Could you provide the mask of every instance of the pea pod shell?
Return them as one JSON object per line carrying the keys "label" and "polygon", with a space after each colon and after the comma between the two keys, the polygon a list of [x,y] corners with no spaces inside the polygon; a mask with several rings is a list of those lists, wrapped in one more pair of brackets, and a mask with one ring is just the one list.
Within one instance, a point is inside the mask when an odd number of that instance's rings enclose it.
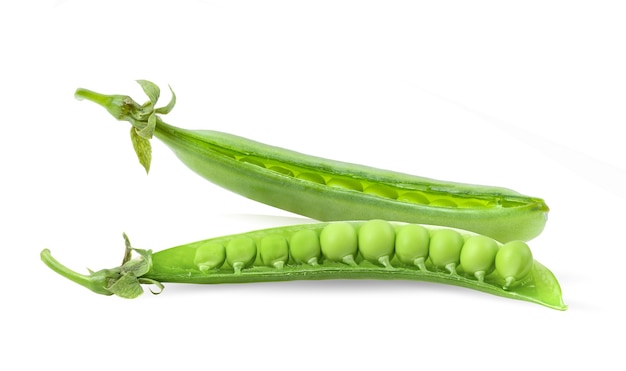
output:
{"label": "pea pod shell", "polygon": [[[350,279],[378,279],[391,280],[396,279],[434,282],[459,286],[485,292],[499,296],[537,303],[555,309],[564,310],[568,307],[563,302],[560,285],[553,273],[534,259],[528,271],[521,273],[526,276],[514,286],[504,288],[505,280],[496,272],[477,279],[472,272],[464,272],[461,267],[458,273],[452,274],[437,268],[428,257],[420,267],[414,264],[412,256],[404,261],[396,253],[388,266],[369,261],[360,254],[356,233],[346,235],[346,224],[353,226],[353,231],[357,231],[367,222],[359,221],[344,222],[316,223],[273,228],[220,237],[179,246],[154,253],[152,269],[146,275],[149,279],[165,282],[200,283],[236,283],[299,280]],[[341,232],[334,237],[343,236],[335,241],[336,246],[331,252],[321,253],[313,265],[292,257],[279,269],[270,267],[262,263],[252,265],[235,275],[229,267],[204,273],[192,268],[173,269],[168,262],[175,259],[184,267],[190,266],[185,261],[194,259],[195,249],[208,241],[226,245],[231,240],[244,236],[254,241],[260,241],[269,236],[281,236],[284,240],[291,241],[291,236],[307,231],[308,238],[315,236],[321,239],[322,232],[330,225],[341,227],[335,230]],[[414,239],[410,236],[403,242],[404,248],[413,241],[422,244],[426,241],[421,233],[411,233]],[[420,225],[415,230],[425,229],[432,234],[450,229],[437,226]],[[478,235],[472,232],[456,229],[451,229],[465,240]],[[396,227],[396,232],[415,224],[389,223]],[[354,261],[346,262],[342,261],[346,253],[355,254]],[[312,254],[317,255],[318,251],[313,247]],[[412,231],[414,227],[404,230]]]}
{"label": "pea pod shell", "polygon": [[171,112],[176,100],[174,93],[170,102],[166,107],[155,108],[159,94],[159,88],[150,82],[141,79],[140,84],[151,100],[141,106],[128,96],[100,94],[86,89],[77,89],[75,96],[80,99],[87,99],[103,106],[117,119],[128,121],[132,124],[133,145],[142,165],[148,172],[152,155],[149,139],[154,135],[173,150],[181,161],[204,178],[224,188],[256,201],[321,221],[381,219],[453,227],[476,232],[504,242],[512,240],[529,240],[541,233],[546,223],[548,208],[543,199],[526,196],[506,188],[468,184],[438,180],[308,155],[222,132],[206,130],[187,130],[166,124],[159,115]]}
{"label": "pea pod shell", "polygon": [[[497,265],[494,273],[479,278],[469,272],[449,272],[438,269],[429,259],[419,265],[393,258],[383,264],[364,257],[358,250],[358,240],[354,235],[366,222],[350,222],[316,223],[266,229],[213,238],[182,245],[156,252],[131,248],[128,241],[126,249],[140,254],[133,260],[131,254],[125,254],[123,263],[120,267],[92,272],[88,275],[79,274],[62,265],[52,257],[48,250],[41,251],[41,259],[55,272],[99,294],[114,295],[131,298],[142,294],[141,284],[151,284],[163,289],[163,282],[196,283],[213,284],[302,280],[367,279],[427,281],[464,287],[496,295],[540,304],[553,309],[565,310],[567,306],[563,303],[560,286],[552,272],[535,260],[531,260],[530,271],[515,271],[516,284],[507,286],[506,277],[509,267],[499,273]],[[304,240],[319,238],[322,246],[322,232],[331,233],[334,241],[329,251],[323,252],[313,264],[296,259],[285,251],[285,241],[294,241],[291,237],[303,231],[311,231]],[[318,255],[309,240],[300,247],[304,246],[302,258]],[[515,267],[520,256],[514,250],[505,252]],[[414,240],[409,234],[403,243],[424,242],[420,234],[413,234]],[[224,255],[210,250],[217,246],[225,246]],[[397,232],[403,224],[377,221],[378,224],[390,223]],[[454,230],[465,238],[476,235],[466,231]],[[350,246],[351,259],[345,260],[346,246]],[[440,231],[443,227],[422,226],[432,231]],[[267,251],[259,253],[256,246],[262,246]],[[266,254],[269,260],[260,259],[259,254]],[[351,247],[356,239],[356,251]],[[522,251],[521,257],[529,256]],[[213,266],[207,267],[207,260]]]}
{"label": "pea pod shell", "polygon": [[[548,208],[543,200],[525,196],[505,188],[448,182],[307,155],[222,132],[205,130],[199,131],[188,130],[161,123],[156,128],[155,136],[166,144],[186,166],[204,178],[224,188],[256,201],[321,221],[358,220],[380,219],[422,224],[447,226],[471,231],[491,237],[501,242],[518,239],[528,241],[541,233],[547,220]],[[441,206],[412,202],[381,196],[381,192],[370,193],[357,190],[352,187],[334,187],[324,183],[313,181],[292,176],[228,156],[229,152],[244,153],[273,162],[310,170],[313,175],[317,169],[332,176],[351,177],[382,185],[386,184],[409,189],[421,188],[459,197],[484,197],[492,200],[495,205],[490,207],[459,207]]]}

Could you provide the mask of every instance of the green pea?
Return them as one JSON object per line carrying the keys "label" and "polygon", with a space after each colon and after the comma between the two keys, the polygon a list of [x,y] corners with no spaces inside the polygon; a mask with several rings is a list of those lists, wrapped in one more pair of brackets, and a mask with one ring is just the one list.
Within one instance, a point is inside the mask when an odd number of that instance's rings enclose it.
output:
{"label": "green pea", "polygon": [[429,250],[430,235],[428,229],[420,225],[414,224],[409,224],[399,227],[396,234],[395,247],[395,255],[402,264],[413,265],[418,267],[422,270],[427,270],[425,266],[425,260],[428,258]]}
{"label": "green pea", "polygon": [[491,273],[495,267],[494,265],[496,255],[499,249],[497,242],[489,237],[477,235],[467,238],[462,248],[460,256],[460,264],[464,271],[475,276],[480,282],[483,282],[485,275]]}
{"label": "green pea", "polygon": [[516,282],[526,277],[530,272],[534,262],[531,250],[525,242],[521,241],[512,241],[503,245],[499,250],[495,259],[495,268],[498,273],[505,281],[503,287],[507,289]]}
{"label": "green pea", "polygon": [[251,157],[244,157],[239,160],[239,161],[244,163],[248,163],[254,165],[264,168],[265,168],[265,164],[259,160]]}
{"label": "green pea", "polygon": [[467,200],[469,201],[465,201],[458,204],[459,207],[466,208],[476,208],[485,207],[487,206],[485,202],[483,202],[476,200]]}
{"label": "green pea", "polygon": [[293,176],[294,175],[292,171],[286,168],[279,166],[272,166],[267,169],[286,175],[291,176]]}
{"label": "green pea", "polygon": [[321,256],[321,250],[319,237],[315,231],[308,229],[304,229],[295,232],[291,237],[289,242],[290,252],[294,260],[298,263],[306,263],[310,265],[317,265]]}
{"label": "green pea", "polygon": [[386,267],[391,268],[390,261],[394,253],[395,235],[395,229],[389,222],[381,220],[371,220],[364,223],[358,230],[358,249],[363,257],[367,260],[372,262],[379,263]]}
{"label": "green pea", "polygon": [[356,256],[358,248],[357,234],[353,225],[347,222],[336,222],[327,225],[323,228],[320,234],[320,245],[323,256],[330,261],[343,262],[347,264],[354,265],[354,257]]}
{"label": "green pea", "polygon": [[433,231],[430,242],[429,251],[429,256],[432,263],[438,268],[444,268],[454,275],[456,272],[456,268],[460,261],[460,255],[464,242],[462,235],[457,231],[450,229],[442,229]]}
{"label": "green pea", "polygon": [[205,273],[212,269],[216,269],[222,266],[225,261],[226,257],[225,249],[223,245],[219,243],[208,242],[208,243],[202,245],[197,248],[194,259],[194,263],[198,268],[201,271]]}
{"label": "green pea", "polygon": [[439,199],[435,199],[429,203],[431,204],[429,205],[434,206],[452,207],[456,207],[458,206],[456,202],[450,199],[444,198],[437,198]]}
{"label": "green pea", "polygon": [[393,189],[389,187],[382,185],[378,184],[374,184],[366,187],[363,191],[364,193],[379,196],[384,198],[395,199],[398,197],[398,192]]}
{"label": "green pea", "polygon": [[259,249],[260,258],[263,263],[268,266],[278,268],[282,268],[289,258],[289,249],[287,240],[283,236],[277,235],[269,235],[261,238]]}
{"label": "green pea", "polygon": [[241,273],[242,269],[250,266],[255,262],[257,251],[256,244],[252,238],[245,236],[242,236],[231,239],[226,246],[226,255],[228,264],[235,270],[235,273]]}
{"label": "green pea", "polygon": [[416,192],[411,191],[413,192],[406,192],[400,195],[397,199],[400,201],[413,203],[418,204],[429,204],[429,201],[427,197],[423,194],[419,192],[414,191]]}
{"label": "green pea", "polygon": [[325,180],[321,175],[314,173],[306,172],[304,172],[297,175],[296,174],[296,178],[312,182],[322,184],[326,184]]}
{"label": "green pea", "polygon": [[361,183],[361,182],[358,181],[353,179],[345,178],[331,178],[327,183],[327,185],[331,187],[348,189],[358,191],[363,191],[363,187]]}

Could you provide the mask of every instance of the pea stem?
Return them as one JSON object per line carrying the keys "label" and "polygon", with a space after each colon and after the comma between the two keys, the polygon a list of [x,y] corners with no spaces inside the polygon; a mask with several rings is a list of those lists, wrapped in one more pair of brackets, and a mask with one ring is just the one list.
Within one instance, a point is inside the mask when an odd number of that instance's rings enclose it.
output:
{"label": "pea stem", "polygon": [[107,295],[111,295],[112,293],[106,289],[107,280],[115,276],[114,270],[102,270],[97,272],[93,272],[89,275],[81,274],[70,269],[61,263],[52,256],[49,249],[44,249],[40,255],[42,261],[51,269],[62,276],[96,293]]}
{"label": "pea stem", "polygon": [[75,93],[75,97],[80,100],[85,99],[95,103],[103,107],[113,116],[118,120],[129,120],[135,127],[136,123],[129,119],[129,114],[133,109],[137,110],[140,106],[129,97],[122,95],[106,95],[82,88],[78,88]]}
{"label": "pea stem", "polygon": [[75,93],[75,97],[80,100],[86,99],[93,102],[98,104],[104,107],[111,103],[113,97],[95,92],[94,91],[82,88],[78,88]]}
{"label": "pea stem", "polygon": [[91,281],[90,277],[76,272],[68,268],[62,264],[52,256],[49,249],[44,249],[41,253],[41,258],[46,265],[59,274],[68,279],[74,282],[86,287],[90,285]]}
{"label": "pea stem", "polygon": [[511,276],[505,278],[505,282],[503,286],[503,289],[507,290],[512,286],[515,281],[515,278]]}

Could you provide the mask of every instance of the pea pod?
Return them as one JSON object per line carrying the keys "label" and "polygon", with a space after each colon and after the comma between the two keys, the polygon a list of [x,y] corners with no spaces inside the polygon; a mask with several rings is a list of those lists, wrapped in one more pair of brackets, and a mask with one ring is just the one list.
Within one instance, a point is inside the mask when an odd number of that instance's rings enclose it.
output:
{"label": "pea pod", "polygon": [[[208,239],[178,246],[157,252],[132,248],[127,240],[125,259],[120,267],[98,271],[85,275],[71,271],[52,257],[49,250],[42,250],[41,259],[54,271],[100,294],[132,298],[141,294],[141,284],[153,284],[162,289],[164,282],[207,284],[336,279],[365,279],[425,281],[460,286],[504,297],[537,303],[553,309],[565,310],[559,283],[551,271],[532,258],[528,264],[528,247],[525,242],[515,241],[514,249],[493,240],[475,242],[475,237],[488,238],[468,231],[440,227],[375,220],[305,224],[266,229]],[[430,251],[436,254],[441,263],[431,260]],[[462,257],[465,246],[472,250],[468,256]],[[449,263],[461,260],[461,264],[450,269]],[[456,236],[460,236],[462,245],[459,252]],[[501,253],[491,251],[490,245],[495,245]],[[140,255],[132,259],[133,251]],[[488,248],[475,248],[481,244]]]}
{"label": "pea pod", "polygon": [[160,92],[157,86],[144,80],[138,81],[151,100],[142,105],[124,95],[105,95],[84,89],[77,89],[75,97],[92,101],[106,108],[116,119],[128,121],[132,124],[131,139],[141,164],[149,171],[152,154],[149,140],[154,135],[169,147],[184,164],[201,176],[222,187],[251,199],[288,211],[322,221],[382,219],[413,223],[447,226],[468,230],[505,242],[512,240],[529,240],[541,233],[545,225],[549,209],[543,199],[526,196],[509,189],[443,181],[307,155],[221,132],[205,130],[188,130],[166,124],[159,115],[168,113],[175,105],[175,95],[166,107],[155,108]]}

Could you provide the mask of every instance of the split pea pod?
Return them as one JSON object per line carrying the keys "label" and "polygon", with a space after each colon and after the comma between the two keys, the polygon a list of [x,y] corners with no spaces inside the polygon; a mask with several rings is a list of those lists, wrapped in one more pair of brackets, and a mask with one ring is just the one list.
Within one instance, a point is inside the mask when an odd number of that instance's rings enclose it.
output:
{"label": "split pea pod", "polygon": [[159,115],[168,113],[175,105],[175,94],[167,107],[155,108],[160,92],[157,86],[145,80],[138,81],[151,100],[141,106],[126,95],[105,95],[84,89],[77,89],[76,98],[90,100],[104,107],[117,119],[132,123],[131,138],[140,162],[148,172],[151,160],[151,148],[149,140],[153,135],[167,145],[186,166],[211,182],[253,200],[320,221],[384,219],[405,222],[446,226],[473,231],[500,241],[521,240],[528,241],[541,233],[545,225],[549,208],[542,199],[527,196],[506,188],[443,181],[307,155],[222,132],[206,130],[188,130],[165,124]]}
{"label": "split pea pod", "polygon": [[[364,221],[345,221],[305,224],[265,229],[199,241],[174,247],[154,253],[150,250],[133,249],[127,239],[125,259],[120,267],[93,272],[89,276],[73,272],[55,260],[47,249],[42,251],[41,258],[53,270],[71,280],[101,294],[133,298],[142,294],[141,284],[153,284],[162,289],[164,282],[207,284],[264,282],[302,280],[365,279],[426,281],[464,287],[504,297],[536,303],[553,309],[566,310],[559,283],[551,271],[535,260],[527,244],[518,240],[502,244],[491,238],[460,229],[374,220]],[[132,259],[132,251],[139,256]]]}

